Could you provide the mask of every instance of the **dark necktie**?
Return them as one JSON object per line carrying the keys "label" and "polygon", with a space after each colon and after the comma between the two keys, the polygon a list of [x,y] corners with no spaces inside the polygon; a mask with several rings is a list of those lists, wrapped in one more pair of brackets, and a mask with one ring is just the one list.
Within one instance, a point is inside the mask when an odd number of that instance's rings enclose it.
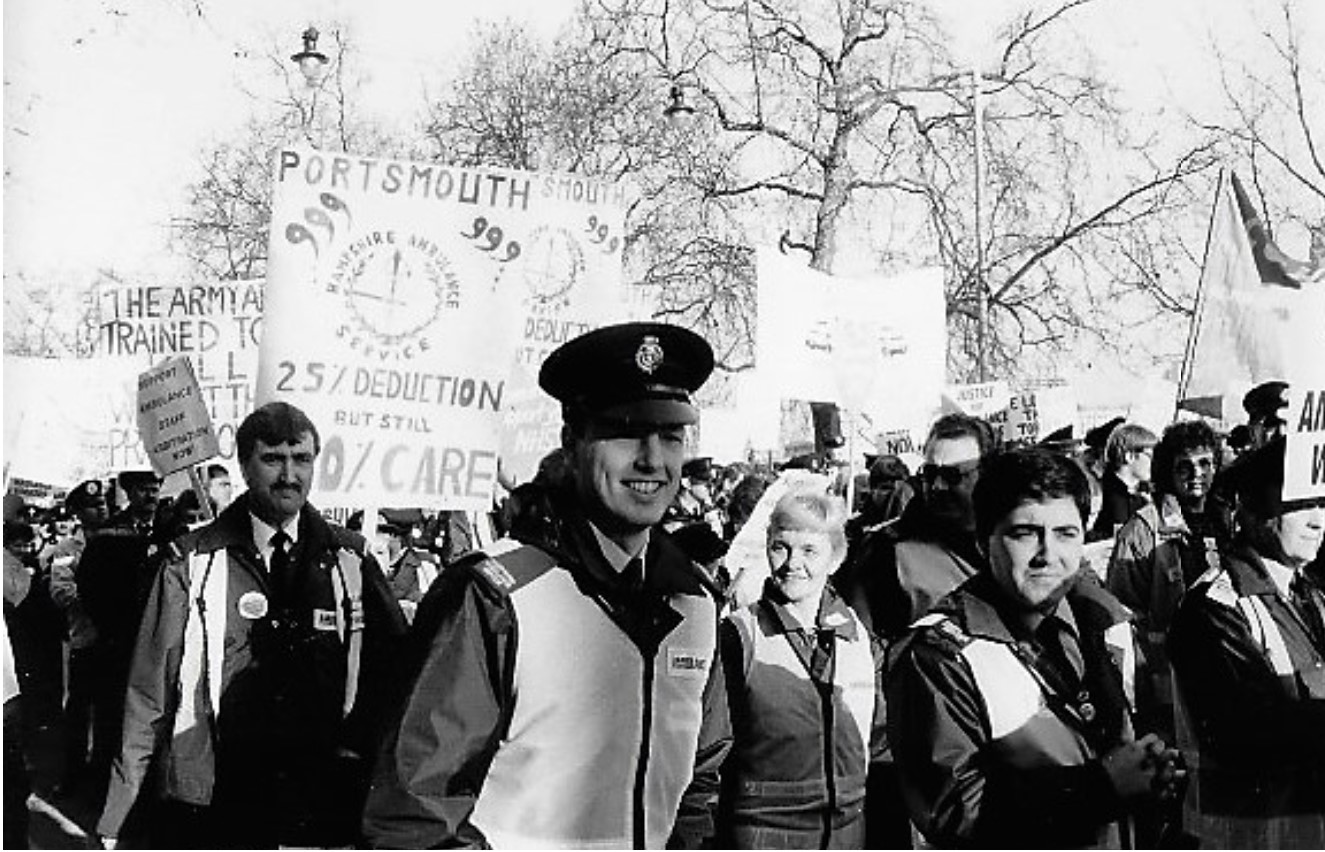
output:
{"label": "dark necktie", "polygon": [[270,539],[272,551],[269,561],[269,578],[274,592],[278,598],[283,601],[287,599],[290,592],[290,571],[288,547],[290,542],[289,536],[282,530],[278,530]]}
{"label": "dark necktie", "polygon": [[634,557],[627,564],[621,573],[621,579],[625,587],[632,592],[637,593],[642,590],[644,583],[644,572],[642,560],[638,557]]}
{"label": "dark necktie", "polygon": [[1051,616],[1044,619],[1036,631],[1036,638],[1043,655],[1073,694],[1079,690],[1081,676],[1064,642],[1064,627],[1057,618]]}

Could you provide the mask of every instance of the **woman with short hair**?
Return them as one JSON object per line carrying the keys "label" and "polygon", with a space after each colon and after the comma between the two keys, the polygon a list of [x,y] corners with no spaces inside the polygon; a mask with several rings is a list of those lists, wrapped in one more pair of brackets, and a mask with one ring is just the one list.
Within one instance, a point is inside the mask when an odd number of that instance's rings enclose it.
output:
{"label": "woman with short hair", "polygon": [[719,633],[732,717],[733,747],[723,768],[723,786],[719,809],[719,846],[731,848],[862,848],[865,843],[865,788],[870,761],[883,753],[882,648],[830,584],[830,577],[846,556],[846,506],[839,497],[812,490],[793,490],[778,500],[769,519],[766,548],[771,571],[758,600],[728,616]]}

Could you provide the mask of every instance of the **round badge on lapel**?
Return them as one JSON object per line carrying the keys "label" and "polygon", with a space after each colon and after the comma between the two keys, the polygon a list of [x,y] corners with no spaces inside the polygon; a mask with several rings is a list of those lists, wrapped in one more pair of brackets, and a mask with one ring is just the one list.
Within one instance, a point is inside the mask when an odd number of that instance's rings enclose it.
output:
{"label": "round badge on lapel", "polygon": [[262,619],[268,612],[268,600],[261,591],[247,591],[238,599],[238,611],[243,618],[250,620]]}

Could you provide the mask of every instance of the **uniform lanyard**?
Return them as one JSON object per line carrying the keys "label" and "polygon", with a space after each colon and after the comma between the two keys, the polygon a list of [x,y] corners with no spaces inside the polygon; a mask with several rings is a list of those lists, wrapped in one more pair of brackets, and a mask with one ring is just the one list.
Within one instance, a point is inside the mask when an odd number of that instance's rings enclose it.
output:
{"label": "uniform lanyard", "polygon": [[1084,687],[1075,694],[1076,704],[1064,696],[1072,695],[1073,691],[1056,668],[1046,664],[1043,654],[1031,654],[1021,642],[1014,642],[1009,646],[1014,654],[1036,681],[1044,694],[1050,709],[1063,720],[1086,736],[1092,742],[1099,737],[1092,724],[1098,715],[1088,691]]}
{"label": "uniform lanyard", "polygon": [[209,734],[215,748],[217,735],[215,723],[215,711],[212,706],[211,697],[209,646],[210,642],[205,595],[213,564],[216,557],[216,550],[209,555],[195,601],[198,613],[202,638],[202,643],[200,659],[202,696],[201,695],[202,708],[207,720]]}

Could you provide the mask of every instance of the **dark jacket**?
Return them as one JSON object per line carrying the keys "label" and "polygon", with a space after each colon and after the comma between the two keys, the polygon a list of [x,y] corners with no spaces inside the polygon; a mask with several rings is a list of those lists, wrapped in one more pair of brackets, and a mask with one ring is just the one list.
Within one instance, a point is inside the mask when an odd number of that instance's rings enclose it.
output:
{"label": "dark jacket", "polygon": [[77,589],[84,611],[96,629],[99,647],[106,653],[105,659],[126,662],[132,650],[145,606],[163,556],[160,544],[152,540],[149,526],[137,523],[122,511],[111,518],[106,525],[90,535],[76,569]]}
{"label": "dark jacket", "polygon": [[975,574],[980,559],[973,536],[950,528],[936,521],[924,507],[923,496],[909,501],[900,519],[868,534],[848,556],[847,562],[834,578],[834,583],[872,632],[886,640],[902,635],[916,619],[927,612],[933,604]]}
{"label": "dark jacket", "polygon": [[[404,623],[383,576],[358,535],[327,523],[311,506],[305,506],[290,561],[294,571],[289,598],[279,599],[254,544],[247,498],[242,495],[211,524],[177,541],[155,581],[135,647],[126,700],[123,746],[115,767],[98,832],[114,836],[149,781],[155,795],[209,808],[226,836],[204,839],[219,846],[342,845],[356,841],[358,813],[384,707],[394,687]],[[360,631],[357,687],[347,714],[347,679],[356,628]],[[354,571],[361,581],[361,609],[353,606]],[[203,650],[223,652],[220,661]]]}
{"label": "dark jacket", "polygon": [[1132,491],[1114,471],[1108,471],[1101,480],[1102,503],[1100,511],[1087,536],[1088,541],[1104,540],[1114,536],[1116,530],[1128,521],[1137,511],[1150,502],[1145,494]]}
{"label": "dark jacket", "polygon": [[1077,644],[1085,664],[1080,695],[1034,675],[1024,660],[1036,648],[1015,619],[1004,614],[1001,591],[984,571],[941,602],[891,654],[888,675],[889,735],[913,822],[931,843],[943,847],[1027,848],[1092,846],[1117,842],[1110,824],[1122,815],[1122,806],[1099,759],[1130,733],[1120,650],[1131,639],[1124,609],[1095,583],[1081,582],[1064,598],[1076,626]]}
{"label": "dark jacket", "polygon": [[490,844],[526,847],[659,845],[668,840],[690,846],[712,837],[718,768],[731,742],[721,667],[717,665],[717,602],[700,571],[655,527],[645,558],[645,588],[628,591],[603,555],[588,523],[577,513],[573,494],[525,494],[540,507],[515,528],[521,542],[492,559],[480,553],[451,565],[424,597],[414,623],[409,665],[413,673],[406,699],[394,715],[378,761],[364,816],[364,833],[372,847],[405,848]]}
{"label": "dark jacket", "polygon": [[[1169,653],[1195,742],[1183,742],[1184,749],[1199,748],[1198,768],[1188,799],[1191,812],[1190,828],[1208,844],[1319,847],[1325,844],[1325,647],[1312,636],[1303,612],[1280,596],[1259,555],[1240,545],[1222,559],[1222,569],[1205,575],[1184,599],[1169,633]],[[1312,606],[1325,612],[1325,598],[1318,587],[1312,591]]]}

